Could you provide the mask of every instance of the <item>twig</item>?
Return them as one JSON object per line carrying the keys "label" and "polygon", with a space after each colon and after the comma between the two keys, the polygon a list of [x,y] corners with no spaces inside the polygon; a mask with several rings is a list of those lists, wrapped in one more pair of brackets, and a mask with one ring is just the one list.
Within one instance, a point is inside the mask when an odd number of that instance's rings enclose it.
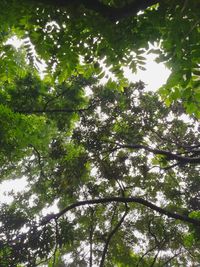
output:
{"label": "twig", "polygon": [[55,225],[56,231],[55,246],[53,257],[53,260],[52,267],[54,267],[56,263],[56,255],[58,247],[58,223],[56,218],[55,221]]}
{"label": "twig", "polygon": [[176,163],[174,164],[173,164],[169,166],[162,168],[162,170],[169,170],[179,165],[180,165],[180,163]]}
{"label": "twig", "polygon": [[167,266],[168,263],[179,255],[183,253],[183,252],[180,251],[179,253],[176,253],[166,261],[164,262],[163,266]]}
{"label": "twig", "polygon": [[40,169],[40,173],[42,177],[46,177],[45,176],[43,168],[42,158],[40,152],[35,148],[36,147],[31,144],[28,145],[31,147],[32,147],[36,155],[37,155],[39,167]]}
{"label": "twig", "polygon": [[91,207],[91,220],[90,227],[89,238],[90,250],[89,265],[91,267],[92,267],[93,263],[93,241],[94,225],[93,219],[94,217],[94,211]]}
{"label": "twig", "polygon": [[144,257],[151,252],[157,248],[157,245],[155,245],[155,246],[147,250],[140,258],[138,262],[136,267],[140,267],[139,266]]}

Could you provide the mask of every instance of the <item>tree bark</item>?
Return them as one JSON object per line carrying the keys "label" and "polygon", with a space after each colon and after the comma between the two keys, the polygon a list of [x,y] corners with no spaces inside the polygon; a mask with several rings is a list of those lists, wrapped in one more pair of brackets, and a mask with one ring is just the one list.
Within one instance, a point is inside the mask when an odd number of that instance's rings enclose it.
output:
{"label": "tree bark", "polygon": [[68,206],[59,212],[55,214],[50,214],[43,218],[40,224],[40,225],[44,225],[48,223],[53,219],[57,219],[64,215],[67,212],[77,207],[88,205],[103,204],[115,202],[122,203],[137,203],[147,207],[161,214],[161,215],[165,215],[170,218],[184,222],[194,224],[192,225],[200,226],[200,220],[194,219],[187,216],[176,213],[171,212],[152,203],[139,197],[128,197],[130,198],[122,197],[108,197],[106,198],[96,199],[80,201],[72,204]]}

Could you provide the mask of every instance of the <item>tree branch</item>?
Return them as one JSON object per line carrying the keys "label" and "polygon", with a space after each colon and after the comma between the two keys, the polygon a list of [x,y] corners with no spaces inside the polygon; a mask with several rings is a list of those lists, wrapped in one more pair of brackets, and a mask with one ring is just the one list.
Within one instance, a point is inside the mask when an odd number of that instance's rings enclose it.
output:
{"label": "tree branch", "polygon": [[171,212],[152,203],[139,197],[128,197],[130,198],[122,197],[108,197],[106,198],[96,199],[80,201],[72,204],[68,206],[59,212],[55,214],[50,214],[44,217],[41,222],[40,225],[44,225],[48,223],[53,219],[57,218],[57,219],[62,216],[67,212],[77,207],[88,205],[103,204],[114,202],[123,203],[137,203],[149,208],[161,214],[162,215],[166,215],[167,217],[182,221],[183,222],[190,223],[196,226],[200,226],[200,220],[194,219],[187,216],[176,213]]}
{"label": "tree branch", "polygon": [[160,252],[159,248],[153,259],[153,261],[150,266],[151,267],[153,267],[156,262],[157,259]]}
{"label": "tree branch", "polygon": [[55,220],[55,226],[56,230],[55,233],[56,231],[55,236],[56,234],[55,239],[55,247],[53,256],[53,260],[52,267],[55,267],[56,261],[56,256],[58,255],[56,255],[58,247],[58,223],[56,218]]}
{"label": "tree branch", "polygon": [[172,260],[184,252],[181,251],[177,253],[176,253],[171,257],[163,263],[163,266],[168,266],[168,263]]}
{"label": "tree branch", "polygon": [[137,263],[137,266],[135,267],[139,267],[140,264],[144,258],[144,257],[157,248],[157,245],[155,245],[155,246],[147,250],[140,258]]}
{"label": "tree branch", "polygon": [[144,145],[136,144],[135,145],[133,144],[122,145],[117,143],[118,149],[121,148],[134,149],[138,150],[143,149],[156,155],[161,155],[166,156],[166,160],[170,161],[174,160],[178,161],[178,162],[183,164],[192,163],[200,163],[200,157],[185,157],[174,153],[169,151],[158,149],[154,149],[150,147]]}
{"label": "tree branch", "polygon": [[128,213],[128,210],[126,206],[126,212],[125,210],[124,214],[120,220],[114,228],[109,234],[104,247],[102,255],[101,260],[99,267],[103,267],[104,265],[105,259],[109,244],[111,240],[114,235],[118,230],[123,222],[125,218]]}
{"label": "tree branch", "polygon": [[81,112],[79,113],[86,111],[90,108],[92,107],[89,106],[88,108],[78,109],[49,109],[33,110],[16,110],[14,111],[19,113],[26,114],[35,114],[50,113],[48,114],[57,113],[68,113]]}
{"label": "tree branch", "polygon": [[45,177],[45,174],[43,168],[42,157],[40,153],[36,148],[36,147],[31,144],[28,145],[32,148],[33,148],[34,151],[36,155],[38,160],[38,164],[40,169],[40,173],[41,177]]}
{"label": "tree branch", "polygon": [[90,252],[89,263],[89,267],[92,267],[93,263],[93,241],[94,227],[95,229],[94,224],[94,209],[91,208],[90,226],[89,235],[89,243],[90,249],[89,254]]}
{"label": "tree branch", "polygon": [[107,18],[112,21],[116,21],[131,16],[136,16],[139,11],[144,10],[149,7],[162,1],[160,0],[136,0],[132,2],[121,7],[116,7],[107,5],[103,3],[98,0],[72,0],[74,1],[68,0],[32,0],[33,3],[40,3],[51,6],[54,6],[58,8],[66,8],[70,6],[72,6],[76,8],[83,6],[87,9],[95,12],[106,18]]}
{"label": "tree branch", "polygon": [[[24,114],[43,114],[47,113],[51,114],[56,113],[75,113],[73,112],[81,113],[85,111],[87,111],[96,106],[97,101],[92,101],[87,107],[78,109],[59,108],[57,108],[47,109],[47,106],[50,101],[46,103],[43,109],[37,109],[33,110],[29,109],[25,110],[15,110],[13,111],[19,113]],[[52,99],[51,99],[52,101],[54,100]]]}

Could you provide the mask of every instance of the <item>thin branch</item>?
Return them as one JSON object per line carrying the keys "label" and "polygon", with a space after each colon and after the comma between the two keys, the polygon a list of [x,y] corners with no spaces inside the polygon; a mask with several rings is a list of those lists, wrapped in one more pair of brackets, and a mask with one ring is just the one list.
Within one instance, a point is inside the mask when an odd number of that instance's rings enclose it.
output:
{"label": "thin branch", "polygon": [[152,220],[150,220],[148,224],[148,228],[149,232],[154,239],[155,241],[156,246],[157,246],[161,243],[157,238],[155,234],[153,232],[151,228],[151,224]]}
{"label": "thin branch", "polygon": [[163,266],[167,266],[168,263],[172,260],[184,252],[179,251],[181,252],[176,253],[166,261],[163,263]]}
{"label": "thin branch", "polygon": [[46,224],[50,222],[52,219],[59,218],[65,214],[67,212],[77,207],[88,205],[103,204],[114,202],[123,203],[137,203],[145,206],[161,214],[161,215],[165,215],[170,218],[184,222],[193,224],[197,226],[200,226],[200,220],[194,219],[187,216],[172,212],[158,206],[146,200],[139,197],[128,197],[130,198],[122,197],[106,197],[108,198],[95,199],[80,201],[79,201],[68,206],[59,212],[55,214],[50,214],[46,216],[42,219],[40,224],[41,226]]}
{"label": "thin branch", "polygon": [[33,110],[16,110],[14,111],[20,113],[25,114],[40,114],[51,113],[49,114],[56,113],[69,113],[80,112],[80,113],[84,111],[86,111],[91,107],[89,106],[88,108],[78,109],[66,109],[68,108],[60,109],[49,109]]}
{"label": "thin branch", "polygon": [[36,147],[31,144],[29,144],[29,147],[33,148],[34,151],[38,159],[38,162],[40,170],[41,177],[45,177],[45,174],[43,168],[42,157],[40,153],[36,148]]}
{"label": "thin branch", "polygon": [[200,144],[196,145],[190,146],[183,146],[186,150],[191,151],[196,148],[200,148]]}
{"label": "thin branch", "polygon": [[[116,216],[118,206],[117,203],[116,204],[113,208],[112,216],[110,222],[110,223],[112,227],[112,224],[114,220],[115,214]],[[111,228],[111,227],[110,227],[110,228]]]}
{"label": "thin branch", "polygon": [[[192,26],[190,30],[186,35],[187,36],[194,30],[199,23],[200,21],[200,20],[199,18],[193,26]],[[199,104],[199,102],[196,102],[196,104]]]}
{"label": "thin branch", "polygon": [[183,13],[187,6],[188,2],[188,0],[185,0],[183,6],[181,10],[181,13]]}
{"label": "thin branch", "polygon": [[59,94],[49,99],[45,104],[43,109],[46,110],[46,109],[49,104],[50,103],[54,101],[60,97],[65,95],[68,91],[70,89],[71,89],[72,86],[71,86],[69,87],[68,87],[66,91],[62,92]]}
{"label": "thin branch", "polygon": [[41,166],[41,157],[40,152],[35,148],[36,147],[31,144],[29,144],[29,147],[33,148],[34,151],[37,156],[39,165]]}
{"label": "thin branch", "polygon": [[153,267],[156,262],[158,256],[160,252],[159,248],[158,251],[154,257],[153,261],[150,266],[151,267]]}
{"label": "thin branch", "polygon": [[92,267],[93,263],[93,241],[94,225],[94,220],[93,222],[94,216],[94,211],[91,207],[91,218],[90,216],[91,220],[90,225],[89,237],[90,253],[89,262],[89,266]]}
{"label": "thin branch", "polygon": [[108,249],[109,244],[112,238],[118,230],[122,224],[128,212],[128,210],[126,207],[126,212],[125,210],[124,214],[120,220],[117,224],[109,234],[104,247],[102,255],[101,260],[99,267],[103,267],[104,265],[105,259]]}
{"label": "thin branch", "polygon": [[175,160],[181,163],[185,163],[183,164],[190,163],[200,163],[200,157],[187,157],[181,156],[172,152],[164,150],[158,149],[154,149],[148,146],[139,144],[120,144],[116,143],[117,146],[121,148],[133,149],[138,150],[143,149],[156,155],[162,155],[166,157],[166,160],[170,161]]}
{"label": "thin branch", "polygon": [[140,267],[139,266],[144,257],[148,254],[153,251],[157,248],[158,248],[158,253],[155,255],[154,260],[151,265],[152,266],[153,266],[158,255],[161,248],[163,247],[166,242],[166,240],[164,238],[160,241],[158,240],[156,236],[152,231],[151,226],[151,221],[153,220],[150,220],[148,224],[148,228],[149,232],[153,237],[155,241],[155,246],[154,246],[146,251],[141,257],[138,262],[136,267]]}
{"label": "thin branch", "polygon": [[[13,111],[19,113],[24,114],[43,114],[47,113],[51,114],[56,113],[81,113],[81,114],[86,111],[90,110],[91,108],[95,107],[95,106],[98,101],[94,100],[87,106],[89,107],[77,109],[60,108],[47,109],[46,106],[42,109],[33,110],[29,109],[25,110],[15,110]],[[52,101],[54,100],[52,99],[51,99]],[[47,101],[46,105],[48,103]]]}
{"label": "thin branch", "polygon": [[55,221],[55,225],[56,231],[55,246],[53,257],[53,260],[52,267],[54,267],[56,263],[56,255],[58,247],[58,223],[56,218]]}
{"label": "thin branch", "polygon": [[40,261],[34,265],[35,267],[40,266],[43,264],[48,263],[46,262],[52,258],[50,257],[46,257],[44,260]]}
{"label": "thin branch", "polygon": [[173,164],[169,166],[161,168],[163,170],[169,170],[179,165],[180,165],[180,163],[176,163],[174,164]]}
{"label": "thin branch", "polygon": [[141,262],[147,254],[148,254],[157,248],[157,245],[155,245],[155,246],[147,250],[140,258],[138,262],[136,267],[140,267],[139,266]]}
{"label": "thin branch", "polygon": [[46,102],[43,109],[46,110],[48,105],[50,105],[48,104],[54,101],[61,96],[63,96],[65,92],[63,92],[50,99]]}

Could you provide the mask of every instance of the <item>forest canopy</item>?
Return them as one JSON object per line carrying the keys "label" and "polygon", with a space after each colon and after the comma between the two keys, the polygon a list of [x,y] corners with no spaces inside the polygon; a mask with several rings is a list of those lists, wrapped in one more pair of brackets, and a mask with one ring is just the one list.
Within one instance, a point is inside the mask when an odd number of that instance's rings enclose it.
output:
{"label": "forest canopy", "polygon": [[[44,266],[53,267],[70,266],[109,267],[142,266],[146,267],[177,266],[199,266],[200,258],[200,183],[199,179],[200,153],[200,124],[200,69],[200,3],[195,0],[129,0],[125,1],[111,0],[56,0],[29,0],[1,0],[0,5],[0,87],[0,187],[6,181],[18,181],[22,178],[26,180],[26,187],[18,193],[10,191],[11,202],[5,204],[2,197],[0,212],[0,267]],[[145,70],[145,53],[154,53],[157,61],[165,64],[171,72],[166,84],[154,92],[146,91],[143,81],[132,83],[125,77],[123,69],[127,66],[134,74],[139,69]],[[159,78],[155,72],[155,79]]]}

